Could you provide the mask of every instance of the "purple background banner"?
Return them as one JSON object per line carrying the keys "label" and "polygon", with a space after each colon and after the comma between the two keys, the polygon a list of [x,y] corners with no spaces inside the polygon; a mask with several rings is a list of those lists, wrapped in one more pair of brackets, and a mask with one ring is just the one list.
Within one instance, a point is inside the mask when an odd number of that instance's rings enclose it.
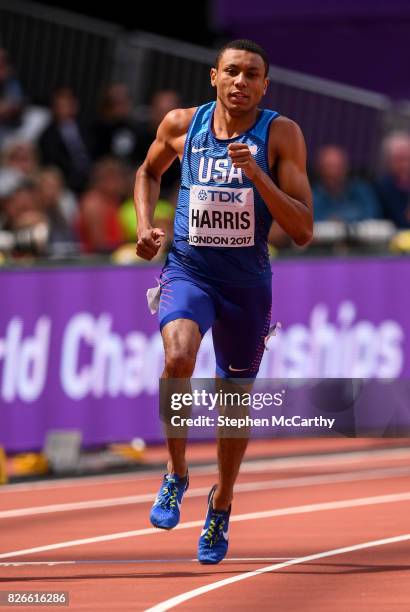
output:
{"label": "purple background banner", "polygon": [[239,38],[251,38],[266,48],[272,64],[383,93],[395,98],[408,98],[410,94],[409,80],[403,77],[403,60],[410,56],[410,3],[406,0],[330,0],[292,0],[252,0],[216,0],[214,7],[214,19],[218,28],[224,32],[228,39]]}
{"label": "purple background banner", "polygon": [[[162,343],[155,316],[150,315],[146,303],[146,290],[155,284],[160,269],[148,267],[36,269],[0,272],[1,305],[0,312],[0,444],[10,451],[41,448],[47,431],[54,429],[80,429],[85,446],[140,437],[148,441],[160,440],[161,434],[158,412],[158,380],[163,366]],[[261,366],[260,378],[404,378],[410,376],[410,350],[408,333],[410,306],[410,260],[404,259],[382,259],[281,261],[273,263],[273,319],[283,324],[278,336],[271,338]],[[214,361],[211,337],[208,333],[203,340],[194,375],[202,378],[213,377]]]}

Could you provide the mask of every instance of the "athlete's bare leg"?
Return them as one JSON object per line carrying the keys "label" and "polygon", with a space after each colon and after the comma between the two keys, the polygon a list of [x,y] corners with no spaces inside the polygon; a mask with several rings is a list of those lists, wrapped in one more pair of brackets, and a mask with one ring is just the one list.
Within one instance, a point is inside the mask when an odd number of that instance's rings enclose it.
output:
{"label": "athlete's bare leg", "polygon": [[218,454],[219,482],[213,498],[213,507],[217,510],[228,510],[233,497],[233,489],[248,442],[248,438],[232,438],[220,437],[218,440]]}
{"label": "athlete's bare leg", "polygon": [[[219,480],[218,485],[213,498],[213,508],[219,510],[228,510],[233,498],[233,488],[239,472],[240,466],[246,450],[248,442],[248,437],[231,436],[225,432],[218,436],[217,450],[218,458]],[[250,392],[253,385],[244,385],[241,387],[244,392]]]}
{"label": "athlete's bare leg", "polygon": [[[186,392],[191,392],[189,380],[194,370],[198,350],[202,339],[197,325],[194,321],[187,319],[178,319],[167,324],[163,329],[162,334],[165,352],[165,367],[161,378],[187,379]],[[219,474],[219,484],[214,496],[214,509],[228,510],[233,497],[233,489],[248,442],[248,438],[228,437],[223,435],[218,438],[217,447]],[[167,443],[169,457],[167,468],[169,473],[175,473],[183,478],[187,472],[187,466],[185,458],[186,444],[186,437],[180,437],[176,438],[167,436]]]}
{"label": "athlete's bare leg", "polygon": [[[162,331],[162,335],[165,353],[165,365],[162,378],[187,379],[186,386],[186,392],[192,392],[189,381],[195,368],[196,357],[202,338],[197,323],[188,319],[177,319],[166,324]],[[168,473],[176,473],[179,477],[184,477],[187,472],[187,466],[185,458],[186,442],[186,437],[178,437],[178,438],[167,436],[167,444],[169,455],[169,459],[167,465]]]}

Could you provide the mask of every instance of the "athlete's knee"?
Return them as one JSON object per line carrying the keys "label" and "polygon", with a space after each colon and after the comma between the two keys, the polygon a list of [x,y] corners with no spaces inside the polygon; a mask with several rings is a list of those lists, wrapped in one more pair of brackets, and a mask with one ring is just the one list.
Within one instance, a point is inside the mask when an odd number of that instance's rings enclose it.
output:
{"label": "athlete's knee", "polygon": [[164,375],[169,378],[187,378],[191,377],[195,366],[197,352],[199,348],[201,340],[201,336],[197,324],[190,320],[173,320],[165,326],[162,333],[163,337],[165,353],[165,368]]}
{"label": "athlete's knee", "polygon": [[195,367],[196,355],[179,349],[173,349],[166,351],[165,358],[165,373],[167,377],[178,378],[186,378],[191,377]]}

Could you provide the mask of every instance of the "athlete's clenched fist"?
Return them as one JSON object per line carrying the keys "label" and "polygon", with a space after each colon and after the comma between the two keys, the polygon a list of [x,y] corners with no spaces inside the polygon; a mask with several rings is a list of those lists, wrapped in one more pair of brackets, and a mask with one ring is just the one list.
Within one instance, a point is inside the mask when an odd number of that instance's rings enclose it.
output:
{"label": "athlete's clenched fist", "polygon": [[242,168],[248,178],[253,179],[259,170],[259,166],[257,164],[255,159],[252,155],[250,150],[247,144],[239,142],[235,142],[228,145],[228,154],[232,161],[233,166],[236,168]]}
{"label": "athlete's clenched fist", "polygon": [[163,230],[159,228],[149,228],[138,232],[138,237],[136,249],[136,254],[140,257],[147,260],[151,260],[157,253],[161,245],[161,238],[165,236],[165,234]]}

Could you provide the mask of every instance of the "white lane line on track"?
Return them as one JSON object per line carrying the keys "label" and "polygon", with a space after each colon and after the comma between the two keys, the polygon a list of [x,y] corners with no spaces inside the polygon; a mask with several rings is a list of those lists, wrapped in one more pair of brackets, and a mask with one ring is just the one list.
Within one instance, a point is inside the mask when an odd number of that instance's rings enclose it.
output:
{"label": "white lane line on track", "polygon": [[[335,502],[323,502],[312,504],[262,511],[231,516],[230,522],[236,522],[248,520],[262,519],[328,510],[333,510],[380,504],[410,501],[410,492],[402,492],[402,493],[334,501]],[[46,545],[6,552],[0,554],[0,559],[21,556],[82,545],[93,544],[140,536],[164,533],[164,530],[153,528],[144,528],[142,529],[114,533],[93,537],[67,541]],[[183,523],[178,525],[175,529],[177,530],[203,526],[203,519]]]}
{"label": "white lane line on track", "polygon": [[275,571],[290,566],[309,562],[329,557],[335,556],[366,549],[410,540],[410,534],[403,534],[403,535],[377,540],[370,541],[362,543],[317,553],[261,568],[250,572],[246,572],[232,577],[217,581],[207,585],[186,592],[166,600],[150,608],[145,610],[145,612],[164,612],[198,596],[228,585],[266,573]]}
{"label": "white lane line on track", "polygon": [[[264,459],[246,462],[241,468],[241,472],[254,472],[275,469],[279,466],[280,469],[303,467],[311,467],[327,465],[341,465],[377,459],[389,460],[410,459],[410,449],[400,449],[387,449],[376,451],[360,451],[333,453],[329,454],[307,455],[303,457],[291,457],[277,460],[273,459],[263,460]],[[197,466],[197,472],[201,474],[202,466]]]}
{"label": "white lane line on track", "polygon": [[[92,560],[85,560],[49,561],[13,562],[0,562],[0,567],[13,567],[36,566],[80,565],[106,565],[127,564],[172,563],[174,564],[192,562],[198,563],[197,558],[171,558],[169,559],[130,559]],[[222,563],[251,562],[251,561],[262,562],[269,561],[290,560],[296,557],[229,557],[224,559]]]}
{"label": "white lane line on track", "polygon": [[[265,490],[280,489],[342,483],[367,480],[375,480],[410,475],[410,466],[372,469],[330,474],[322,474],[310,476],[289,478],[280,480],[273,480],[245,483],[239,483],[235,485],[235,494]],[[153,502],[157,491],[151,493],[95,500],[38,506],[0,511],[0,520],[30,516],[63,512],[68,512],[131,505]],[[198,497],[209,494],[209,487],[200,487],[188,490],[185,497]]]}
{"label": "white lane line on track", "polygon": [[46,566],[69,565],[74,565],[78,561],[70,560],[68,561],[46,561],[36,562],[38,561],[30,562],[4,562],[0,563],[0,567],[11,567],[34,566]]}
{"label": "white lane line on track", "polygon": [[[410,458],[410,450],[403,448],[362,451],[355,451],[301,455],[290,457],[281,457],[270,459],[263,459],[245,460],[241,466],[241,472],[253,472],[302,467],[313,467],[319,465],[323,466],[324,461],[327,465],[336,465],[371,459],[397,460]],[[0,494],[18,493],[36,490],[65,488],[95,485],[134,482],[142,480],[147,480],[158,477],[158,470],[147,470],[124,474],[95,476],[58,479],[52,479],[45,481],[33,481],[29,483],[18,483],[0,486]],[[217,473],[217,463],[211,463],[201,466],[193,466],[190,470],[191,474]]]}

